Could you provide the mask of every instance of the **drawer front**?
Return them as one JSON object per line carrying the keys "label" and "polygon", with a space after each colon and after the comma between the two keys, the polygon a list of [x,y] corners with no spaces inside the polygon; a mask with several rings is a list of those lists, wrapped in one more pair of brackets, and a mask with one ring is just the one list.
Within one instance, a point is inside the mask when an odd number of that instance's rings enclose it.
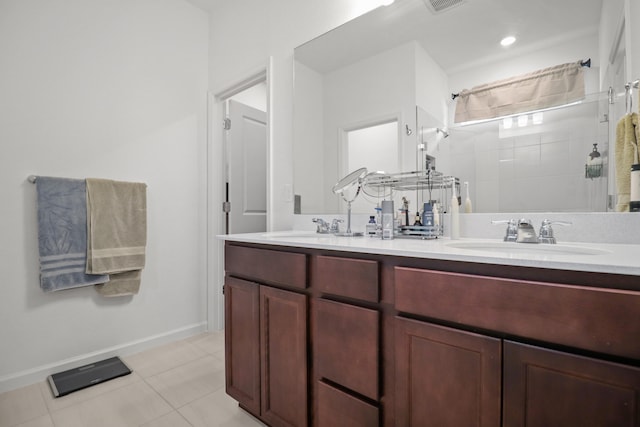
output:
{"label": "drawer front", "polygon": [[225,246],[225,273],[255,280],[264,283],[281,285],[304,289],[307,285],[307,256],[303,254],[254,248],[231,245]]}
{"label": "drawer front", "polygon": [[367,260],[344,258],[325,256],[319,256],[315,259],[314,280],[314,287],[324,293],[347,297],[375,303],[379,301],[379,269],[378,262]]}
{"label": "drawer front", "polygon": [[379,315],[378,311],[335,302],[319,299],[313,302],[312,310],[314,314],[313,321],[315,333],[313,338],[314,354],[314,360],[317,378],[326,379],[372,399],[377,401],[379,394],[379,383],[378,379],[379,367],[378,349],[379,345]]}
{"label": "drawer front", "polygon": [[640,323],[636,320],[640,309],[640,292],[513,280],[400,267],[395,267],[395,297],[396,307],[399,311],[544,341],[625,357],[640,358],[640,340],[629,338],[640,336]]}
{"label": "drawer front", "polygon": [[317,421],[316,425],[319,427],[377,427],[379,424],[379,413],[378,408],[357,398],[335,388],[323,382],[318,382],[317,409]]}

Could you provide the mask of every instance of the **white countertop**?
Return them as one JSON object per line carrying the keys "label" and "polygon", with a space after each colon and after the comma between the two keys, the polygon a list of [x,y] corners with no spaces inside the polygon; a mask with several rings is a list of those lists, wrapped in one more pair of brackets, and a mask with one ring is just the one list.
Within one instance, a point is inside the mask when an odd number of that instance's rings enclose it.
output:
{"label": "white countertop", "polygon": [[567,270],[635,275],[640,276],[640,245],[593,243],[563,243],[555,245],[515,243],[505,243],[500,240],[488,239],[462,239],[452,240],[446,237],[432,240],[401,238],[390,240],[366,237],[340,237],[328,234],[319,234],[307,231],[287,231],[281,232],[222,235],[217,237],[227,241],[340,251],[359,253],[364,253],[492,264]]}

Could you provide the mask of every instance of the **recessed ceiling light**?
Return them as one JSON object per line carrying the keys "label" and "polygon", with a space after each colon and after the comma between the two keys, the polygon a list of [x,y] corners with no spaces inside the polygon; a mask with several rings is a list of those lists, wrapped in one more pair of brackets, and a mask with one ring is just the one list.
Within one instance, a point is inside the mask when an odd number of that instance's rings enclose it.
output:
{"label": "recessed ceiling light", "polygon": [[516,40],[517,39],[513,36],[508,36],[504,38],[503,38],[500,43],[503,47],[506,47],[512,45]]}

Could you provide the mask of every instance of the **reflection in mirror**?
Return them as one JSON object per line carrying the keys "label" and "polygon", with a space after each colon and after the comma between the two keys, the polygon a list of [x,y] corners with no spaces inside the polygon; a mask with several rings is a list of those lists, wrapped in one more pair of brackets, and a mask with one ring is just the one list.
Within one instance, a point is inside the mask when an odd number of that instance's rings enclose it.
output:
{"label": "reflection in mirror", "polygon": [[[301,197],[301,214],[345,212],[338,199],[331,191],[333,184],[351,169],[362,166],[391,173],[434,168],[445,175],[453,175],[469,183],[475,212],[570,211],[606,211],[607,178],[585,178],[585,162],[595,142],[605,162],[609,159],[607,104],[599,99],[602,76],[598,32],[602,10],[602,0],[540,0],[536,2],[521,0],[477,0],[434,14],[423,0],[398,0],[390,6],[378,8],[295,49],[294,56],[294,192]],[[455,106],[450,93],[559,64],[592,58],[592,69],[585,69],[587,99],[580,107],[543,113],[543,123],[538,125],[539,116],[527,115],[528,126],[518,126],[518,117],[512,117],[512,130],[503,120],[463,127],[452,125]],[[384,143],[376,143],[370,135],[357,142],[359,130],[383,123],[395,123],[395,137],[382,137]],[[354,205],[354,212],[372,213],[376,200],[362,197]],[[394,142],[398,158],[390,160],[398,167],[367,164],[365,158],[391,158]],[[501,38],[514,32],[518,40],[506,50],[498,44]],[[375,136],[383,136],[380,128]],[[360,162],[354,156],[364,156]]]}
{"label": "reflection in mirror", "polygon": [[367,174],[367,169],[363,167],[364,168],[359,168],[351,172],[341,179],[333,186],[332,191],[335,194],[341,197],[347,204],[347,227],[346,232],[333,233],[339,236],[343,236],[347,237],[363,235],[359,232],[353,233],[351,229],[351,223],[352,203],[358,196],[362,188],[363,179]]}
{"label": "reflection in mirror", "polygon": [[606,211],[607,191],[607,170],[602,177],[589,178],[586,174],[586,167],[593,144],[597,143],[600,150],[608,153],[607,120],[608,104],[606,94],[595,94],[588,97],[581,103],[564,108],[507,118],[465,127],[454,127],[450,129],[452,168],[452,173],[470,184],[470,192],[475,195],[474,212],[581,212]]}

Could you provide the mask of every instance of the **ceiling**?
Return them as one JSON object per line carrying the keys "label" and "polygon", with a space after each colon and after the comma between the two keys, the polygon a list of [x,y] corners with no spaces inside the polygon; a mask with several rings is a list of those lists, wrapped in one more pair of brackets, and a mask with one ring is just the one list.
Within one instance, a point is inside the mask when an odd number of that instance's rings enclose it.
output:
{"label": "ceiling", "polygon": [[[296,49],[296,59],[321,72],[327,72],[410,40],[417,40],[448,75],[471,66],[551,46],[561,40],[596,34],[599,24],[603,0],[467,0],[461,4],[438,13],[431,12],[422,0],[397,0],[392,5],[378,8],[303,45],[304,49]],[[510,48],[504,48],[498,43],[505,35],[515,35],[518,40]]]}

